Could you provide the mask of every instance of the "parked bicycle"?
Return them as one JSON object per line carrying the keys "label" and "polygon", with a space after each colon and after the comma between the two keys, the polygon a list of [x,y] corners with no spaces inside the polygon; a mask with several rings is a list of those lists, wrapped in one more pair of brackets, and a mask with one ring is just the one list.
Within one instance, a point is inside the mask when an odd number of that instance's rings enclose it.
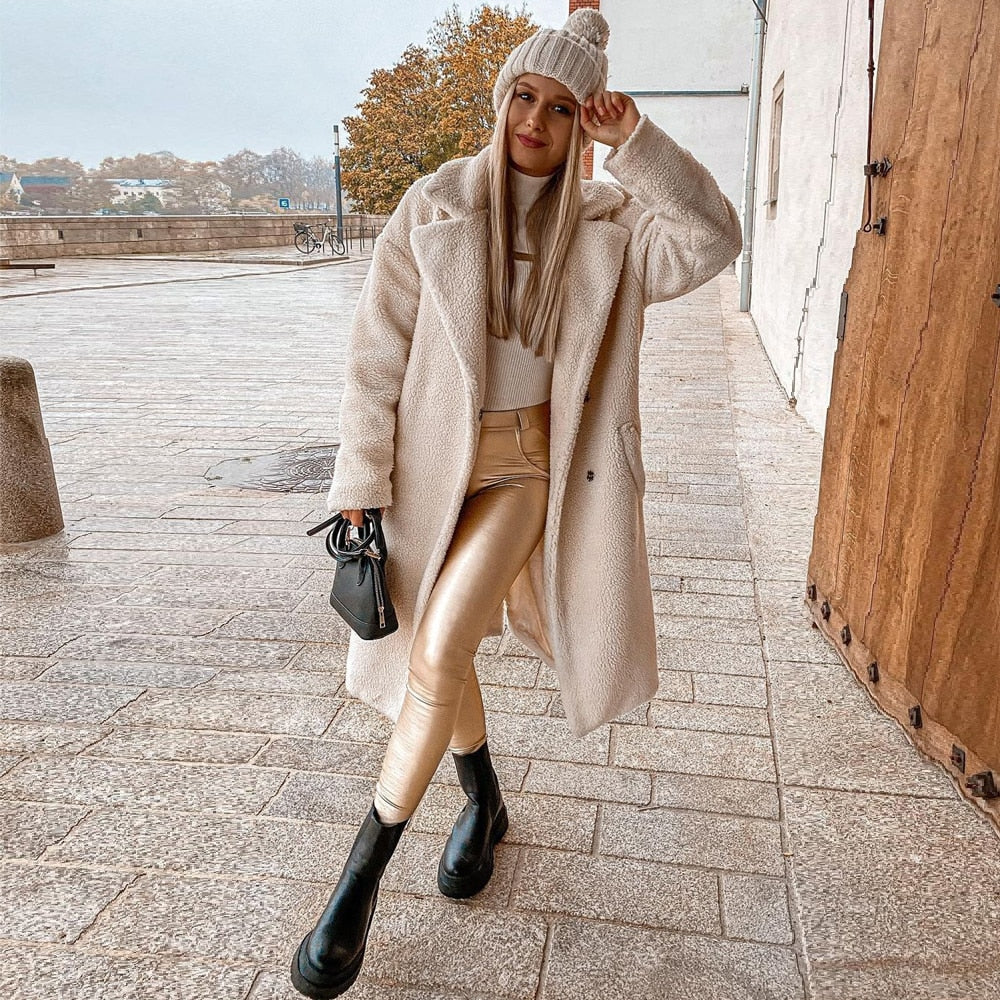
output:
{"label": "parked bicycle", "polygon": [[329,245],[331,254],[342,256],[346,254],[347,250],[346,243],[338,234],[336,229],[329,224],[329,219],[324,223],[321,235],[317,236],[310,225],[303,223],[295,223],[294,228],[295,233],[294,242],[296,249],[305,254],[310,254],[316,251],[323,253],[325,245]]}

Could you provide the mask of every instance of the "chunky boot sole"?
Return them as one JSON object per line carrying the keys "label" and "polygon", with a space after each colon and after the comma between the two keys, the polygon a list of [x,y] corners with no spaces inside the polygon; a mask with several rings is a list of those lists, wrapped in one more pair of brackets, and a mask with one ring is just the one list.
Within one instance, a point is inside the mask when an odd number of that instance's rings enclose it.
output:
{"label": "chunky boot sole", "polygon": [[[453,876],[444,871],[440,863],[438,870],[438,886],[441,893],[451,898],[468,898],[482,890],[491,879],[494,868],[493,852],[491,850],[476,869],[464,876]],[[494,848],[507,831],[509,823],[506,805],[502,805],[491,831],[491,844]]]}
{"label": "chunky boot sole", "polygon": [[302,941],[292,960],[290,973],[292,984],[298,992],[315,1000],[331,1000],[347,991],[354,983],[360,974],[365,954],[365,949],[347,966],[336,975],[319,981],[306,978],[301,971],[300,959],[305,959],[308,968],[308,962],[306,950],[312,934],[311,930]]}

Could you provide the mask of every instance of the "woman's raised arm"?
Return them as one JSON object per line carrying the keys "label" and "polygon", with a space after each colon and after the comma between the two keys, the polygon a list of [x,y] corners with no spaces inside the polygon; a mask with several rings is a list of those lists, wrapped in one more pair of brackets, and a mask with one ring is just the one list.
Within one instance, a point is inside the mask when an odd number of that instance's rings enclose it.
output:
{"label": "woman's raised arm", "polygon": [[611,218],[633,231],[628,259],[642,281],[645,304],[675,298],[696,288],[719,273],[740,254],[743,244],[739,215],[706,167],[643,114],[628,140],[608,154],[604,166],[623,186],[627,199]]}

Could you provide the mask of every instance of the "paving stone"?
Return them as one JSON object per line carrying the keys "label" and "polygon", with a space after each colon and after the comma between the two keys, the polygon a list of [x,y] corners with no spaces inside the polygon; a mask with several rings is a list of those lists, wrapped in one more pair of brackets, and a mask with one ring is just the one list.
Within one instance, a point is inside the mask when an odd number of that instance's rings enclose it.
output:
{"label": "paving stone", "polygon": [[658,773],[653,775],[652,803],[672,807],[775,819],[779,819],[779,803],[776,783],[673,773],[667,774]]}
{"label": "paving stone", "polygon": [[142,687],[79,685],[69,685],[31,681],[6,682],[0,690],[0,714],[5,720],[34,721],[102,722],[142,693]]}
{"label": "paving stone", "polygon": [[764,677],[764,661],[759,643],[742,645],[720,642],[709,642],[696,640],[664,639],[657,641],[657,655],[660,668],[698,672],[745,675]]}
{"label": "paving stone", "polygon": [[127,950],[163,956],[174,955],[214,957],[223,954],[231,961],[285,963],[301,936],[308,931],[326,901],[327,892],[305,884],[274,881],[259,884],[198,877],[150,874],[140,877],[81,939],[87,949]]}
{"label": "paving stone", "polygon": [[531,848],[526,850],[518,874],[512,898],[513,908],[559,913],[621,923],[673,928],[718,935],[721,931],[717,877],[713,873],[630,859],[598,857]]}
{"label": "paving stone", "polygon": [[174,589],[175,585],[164,584],[160,586],[150,585],[135,587],[115,599],[114,604],[136,607],[163,607],[287,611],[293,610],[301,601],[301,595],[295,590],[271,590],[218,586],[211,588],[205,586]]}
{"label": "paving stone", "polygon": [[[613,721],[633,725],[648,725],[648,702],[639,705],[627,712],[621,714]],[[565,707],[560,694],[555,694],[552,698],[548,713],[550,717],[562,719],[566,718]]]}
{"label": "paving stone", "polygon": [[609,726],[600,726],[582,738],[574,737],[565,720],[542,717],[523,717],[487,711],[486,715],[491,753],[494,749],[498,754],[510,756],[524,756],[534,759],[565,760],[583,763],[607,763],[609,750]]}
{"label": "paving stone", "polygon": [[[502,843],[509,845],[531,845],[588,853],[592,847],[598,804],[571,798],[504,791],[504,799],[511,823]],[[446,838],[466,800],[460,789],[431,784],[411,820],[409,827],[416,831],[435,834]]]}
{"label": "paving stone", "polygon": [[238,670],[223,668],[217,672],[211,680],[203,686],[203,690],[225,690],[249,692],[271,692],[289,695],[303,695],[334,696],[343,686],[341,677],[327,673],[283,670],[284,671]]}
{"label": "paving stone", "polygon": [[994,1000],[1000,993],[1000,970],[979,964],[972,968],[933,968],[915,958],[908,958],[898,961],[881,961],[867,968],[845,968],[842,961],[810,961],[810,986],[814,1000],[842,1000],[847,997],[857,1000],[971,1000]]}
{"label": "paving stone", "polygon": [[837,664],[842,662],[836,651],[826,640],[818,630],[806,624],[796,628],[793,634],[769,634],[765,629],[765,639],[764,648],[768,661],[779,660]]}
{"label": "paving stone", "polygon": [[120,727],[87,748],[87,755],[94,757],[118,757],[149,760],[167,760],[223,764],[249,762],[268,741],[266,735],[198,730],[130,728]]}
{"label": "paving stone", "polygon": [[12,940],[73,943],[105,907],[132,881],[132,877],[118,872],[49,867],[24,863],[0,865],[0,938]]}
{"label": "paving stone", "polygon": [[[407,827],[382,882],[385,890],[436,899],[440,898],[437,880],[438,865],[447,839],[446,835],[421,833]],[[512,886],[520,850],[516,845],[503,841],[496,846],[494,854],[494,872],[487,886],[466,902],[466,906],[506,909]],[[348,853],[351,844],[347,842],[342,854],[338,855],[341,865]],[[338,864],[337,875],[341,872]]]}
{"label": "paving stone", "polygon": [[0,680],[33,680],[55,661],[49,657],[35,657],[5,656],[0,659]]}
{"label": "paving stone", "polygon": [[195,687],[208,681],[216,675],[218,668],[156,662],[144,663],[115,661],[59,659],[41,675],[40,679],[46,683],[61,682],[81,684],[133,686],[138,688],[157,687]]}
{"label": "paving stone", "polygon": [[747,676],[695,673],[693,677],[695,696],[695,701],[710,704],[714,704],[766,708],[768,704],[767,688],[765,680]]}
{"label": "paving stone", "polygon": [[123,807],[104,807],[94,810],[70,835],[46,852],[45,860],[65,864],[95,864],[113,867],[253,879],[288,879],[322,883],[337,882],[363,816],[348,825],[334,826],[324,822],[305,823],[269,816],[227,816],[144,810],[127,805]]}
{"label": "paving stone", "polygon": [[[463,989],[458,992],[442,988],[427,989],[390,981],[382,982],[368,980],[366,965],[360,976],[350,988],[350,1000],[514,1000],[509,995],[505,996],[494,992],[487,993]],[[287,974],[264,971],[256,982],[254,990],[248,1000],[300,1000],[301,996],[291,985]]]}
{"label": "paving stone", "polygon": [[749,940],[782,944],[792,944],[793,935],[789,913],[788,890],[784,879],[726,873],[720,876],[721,896],[724,922],[727,936]]}
{"label": "paving stone", "polygon": [[79,636],[82,630],[66,629],[62,630],[22,628],[5,628],[0,628],[0,657],[47,657],[60,650]]}
{"label": "paving stone", "polygon": [[221,965],[215,961],[193,961],[187,958],[173,959],[132,955],[123,956],[87,954],[75,948],[60,951],[46,950],[43,962],[36,947],[0,944],[0,995],[18,1000],[50,1000],[55,994],[62,1000],[133,1000],[152,996],[159,1000],[244,1000],[254,979],[255,969]]}
{"label": "paving stone", "polygon": [[34,802],[0,801],[0,859],[35,860],[50,846],[65,836],[86,814],[86,808],[75,806],[51,805]]}
{"label": "paving stone", "polygon": [[653,701],[650,705],[648,725],[656,727],[766,736],[770,736],[770,727],[766,711],[752,708]]}
{"label": "paving stone", "polygon": [[724,595],[708,593],[682,593],[654,592],[653,601],[656,613],[672,615],[719,618],[733,620],[757,621],[757,611],[753,597]]}
{"label": "paving stone", "polygon": [[264,811],[268,815],[348,825],[359,826],[372,802],[375,788],[374,779],[366,776],[293,772]]}
{"label": "paving stone", "polygon": [[284,773],[251,766],[219,766],[102,759],[46,757],[24,761],[0,779],[0,798],[83,804],[131,804],[222,812],[256,813],[272,798],[284,779]]}
{"label": "paving stone", "polygon": [[645,729],[620,725],[617,729],[612,763],[618,766],[649,770],[741,778],[764,781],[776,781],[771,741],[767,738],[747,735],[665,729]]}
{"label": "paving stone", "polygon": [[369,949],[365,961],[367,978],[374,982],[383,981],[389,986],[399,982],[433,988],[480,992],[484,995],[534,1000],[547,930],[544,919],[534,915],[517,914],[461,904],[443,898],[429,899],[387,893],[380,897],[369,939]]}
{"label": "paving stone", "polygon": [[253,588],[274,588],[291,591],[303,585],[310,577],[310,571],[297,568],[280,568],[272,565],[259,567],[173,566],[149,570],[147,575],[142,577],[144,586],[153,587],[168,586],[173,589],[190,588],[232,588],[240,591]]}
{"label": "paving stone", "polygon": [[734,621],[718,618],[694,617],[677,617],[669,615],[655,615],[656,634],[658,638],[665,639],[703,641],[743,645],[752,644],[759,641],[759,627],[757,622],[739,620]]}
{"label": "paving stone", "polygon": [[651,573],[670,574],[685,578],[689,577],[752,581],[751,566],[749,560],[724,560],[675,556],[654,556],[650,558]]}
{"label": "paving stone", "polygon": [[350,630],[344,621],[331,610],[328,614],[312,614],[254,611],[239,613],[217,628],[213,634],[222,637],[262,640],[274,639],[295,641],[345,643],[349,638]]}
{"label": "paving stone", "polygon": [[606,765],[590,765],[557,761],[531,760],[523,791],[602,801],[629,802],[639,804],[649,803],[651,794],[651,776],[637,770],[613,768]]}
{"label": "paving stone", "polygon": [[599,838],[599,853],[609,855],[784,877],[784,869],[778,823],[768,820],[657,807],[652,808],[608,803],[603,806]]}
{"label": "paving stone", "polygon": [[108,634],[95,634],[80,637],[60,650],[60,659],[121,660],[147,662],[156,661],[211,666],[254,667],[275,669],[285,666],[299,648],[298,643],[261,641],[257,642],[211,638],[187,638],[157,635],[136,636]]}
{"label": "paving stone", "polygon": [[537,674],[537,687],[540,689],[558,691],[560,686],[558,676],[553,668],[543,663],[539,663]]}
{"label": "paving stone", "polygon": [[20,624],[40,629],[68,628],[76,635],[100,629],[122,632],[156,634],[197,635],[206,633],[231,617],[232,612],[215,610],[166,609],[132,608],[104,603],[98,606],[82,606],[63,601],[59,607],[46,607],[34,601],[31,606],[10,609],[5,615],[5,623],[15,627]]}
{"label": "paving stone", "polygon": [[294,737],[274,737],[256,758],[255,763],[261,766],[276,768],[349,774],[377,778],[386,748],[382,745],[334,739],[310,739]]}
{"label": "paving stone", "polygon": [[492,713],[503,713],[519,715],[544,715],[549,709],[554,696],[551,692],[543,690],[525,689],[501,685],[479,683],[485,711]]}
{"label": "paving stone", "polygon": [[288,696],[271,693],[245,693],[202,690],[194,691],[149,690],[116,715],[113,720],[116,725],[127,725],[248,731],[263,733],[284,733],[300,735],[319,735],[327,728],[342,703],[339,699],[327,697]]}
{"label": "paving stone", "polygon": [[770,664],[774,705],[775,739],[784,779],[788,785],[804,785],[847,790],[862,790],[953,799],[956,793],[943,766],[916,753],[898,723],[880,712],[846,666],[820,666],[804,663],[774,663]]}
{"label": "paving stone", "polygon": [[[797,893],[800,898],[802,927],[812,956],[828,963],[842,963],[848,958],[859,966],[906,961],[940,972],[982,962],[984,956],[995,956],[1000,945],[1000,849],[995,831],[986,821],[971,814],[969,805],[955,796],[952,800],[790,788],[785,795]],[[974,872],[975,890],[970,892],[970,874]]]}
{"label": "paving stone", "polygon": [[345,701],[342,708],[322,735],[333,739],[385,745],[392,734],[393,723],[374,708],[362,702],[352,699]]}
{"label": "paving stone", "polygon": [[664,930],[653,930],[568,919],[555,923],[542,994],[543,1000],[562,1000],[567,997],[599,997],[603,1000],[661,1000],[667,996],[696,1000],[803,1000],[805,995],[793,952],[788,948],[721,940],[714,937],[686,935]]}
{"label": "paving stone", "polygon": [[287,666],[289,670],[313,672],[324,672],[337,675],[342,679],[346,670],[346,660],[349,646],[345,644],[325,643],[303,643],[300,649]]}
{"label": "paving stone", "polygon": [[680,583],[680,589],[683,593],[731,595],[753,598],[755,590],[753,582],[748,580],[736,580],[709,578],[687,577],[679,577]]}
{"label": "paving stone", "polygon": [[63,723],[37,723],[0,720],[0,748],[19,754],[28,753],[59,753],[72,754],[79,753],[111,731],[110,726],[82,725]]}
{"label": "paving stone", "polygon": [[691,702],[694,696],[692,674],[686,671],[659,670],[659,686],[656,692],[656,698],[660,700],[684,702]]}

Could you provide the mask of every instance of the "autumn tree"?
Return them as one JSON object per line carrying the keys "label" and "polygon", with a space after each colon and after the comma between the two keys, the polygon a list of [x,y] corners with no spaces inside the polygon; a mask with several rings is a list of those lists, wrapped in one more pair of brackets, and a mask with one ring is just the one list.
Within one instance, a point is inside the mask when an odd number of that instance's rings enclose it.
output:
{"label": "autumn tree", "polygon": [[453,6],[431,29],[431,42],[438,59],[440,79],[437,103],[438,121],[442,130],[453,137],[457,155],[465,156],[474,155],[491,141],[496,115],[493,106],[493,87],[502,65],[511,51],[539,28],[523,10],[512,17],[505,9],[484,5],[473,12],[468,22],[464,21],[458,8]]}
{"label": "autumn tree", "polygon": [[97,175],[108,178],[170,179],[184,161],[168,151],[149,154],[141,153],[131,157],[107,157],[102,160],[96,171]]}
{"label": "autumn tree", "polygon": [[356,115],[343,119],[351,141],[342,154],[342,179],[351,201],[359,210],[371,213],[390,214],[410,184],[455,156],[473,155],[489,142],[495,119],[492,103],[492,86],[509,51],[538,29],[524,9],[512,16],[506,7],[483,5],[472,12],[467,22],[456,5],[432,25],[426,46],[409,45],[394,68],[373,71]]}
{"label": "autumn tree", "polygon": [[417,178],[431,171],[451,157],[453,146],[437,127],[437,103],[438,73],[435,59],[425,47],[409,45],[398,63],[389,70],[379,69],[372,73],[356,115],[345,117],[344,124],[350,136],[350,145],[342,152],[342,179],[353,203],[369,213],[390,214],[403,193]]}

